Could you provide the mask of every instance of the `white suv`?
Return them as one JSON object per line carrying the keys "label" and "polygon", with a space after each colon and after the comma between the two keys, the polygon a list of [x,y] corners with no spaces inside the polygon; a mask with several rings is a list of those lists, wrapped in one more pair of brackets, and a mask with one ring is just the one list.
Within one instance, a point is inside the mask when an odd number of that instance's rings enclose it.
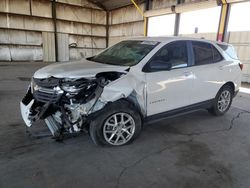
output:
{"label": "white suv", "polygon": [[176,38],[170,38],[141,38],[123,41],[109,48],[97,55],[77,62],[57,63],[47,66],[35,72],[30,86],[26,95],[20,104],[23,119],[29,128],[36,119],[44,119],[54,138],[62,139],[65,134],[75,134],[87,128],[94,143],[100,145],[123,145],[129,143],[138,136],[141,131],[143,123],[162,119],[166,117],[193,110],[204,108],[216,115],[221,115],[228,111],[233,98],[239,89],[241,81],[241,73],[242,65],[238,59],[232,45],[200,39]]}

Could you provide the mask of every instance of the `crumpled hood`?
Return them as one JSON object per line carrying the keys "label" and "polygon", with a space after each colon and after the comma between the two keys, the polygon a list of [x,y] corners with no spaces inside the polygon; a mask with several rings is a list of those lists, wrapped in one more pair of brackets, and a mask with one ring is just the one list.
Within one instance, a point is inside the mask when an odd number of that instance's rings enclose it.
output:
{"label": "crumpled hood", "polygon": [[114,71],[118,72],[122,72],[126,70],[130,66],[120,66],[110,65],[99,63],[94,62],[84,59],[82,60],[73,62],[59,63],[55,63],[42,68],[35,72],[34,77],[38,79],[42,79],[50,77],[63,78],[73,78],[90,77],[94,77],[97,73],[104,72]]}

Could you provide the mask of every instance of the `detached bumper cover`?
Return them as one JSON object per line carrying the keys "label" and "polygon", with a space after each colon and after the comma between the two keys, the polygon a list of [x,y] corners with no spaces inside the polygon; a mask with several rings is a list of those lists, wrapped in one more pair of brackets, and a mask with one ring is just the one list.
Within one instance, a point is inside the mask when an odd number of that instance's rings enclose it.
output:
{"label": "detached bumper cover", "polygon": [[32,104],[33,106],[34,100],[33,98],[28,104],[29,105],[26,105],[22,102],[20,102],[20,106],[21,114],[22,118],[27,126],[27,127],[31,127],[32,125],[32,123],[30,119],[29,118],[30,113],[31,113],[30,111]]}

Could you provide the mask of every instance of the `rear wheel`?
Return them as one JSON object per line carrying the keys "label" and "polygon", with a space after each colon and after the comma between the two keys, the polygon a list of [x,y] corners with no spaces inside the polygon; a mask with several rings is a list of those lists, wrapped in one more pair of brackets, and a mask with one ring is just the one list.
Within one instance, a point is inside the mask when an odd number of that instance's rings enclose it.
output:
{"label": "rear wheel", "polygon": [[227,85],[220,90],[216,96],[213,106],[209,110],[212,114],[217,115],[217,116],[225,114],[229,109],[231,105],[233,96],[233,88]]}
{"label": "rear wheel", "polygon": [[141,131],[142,126],[140,114],[136,110],[133,105],[132,105],[126,101],[117,101],[104,108],[98,115],[90,124],[89,130],[91,138],[95,144],[100,145],[120,146],[127,144],[131,142],[138,136]]}

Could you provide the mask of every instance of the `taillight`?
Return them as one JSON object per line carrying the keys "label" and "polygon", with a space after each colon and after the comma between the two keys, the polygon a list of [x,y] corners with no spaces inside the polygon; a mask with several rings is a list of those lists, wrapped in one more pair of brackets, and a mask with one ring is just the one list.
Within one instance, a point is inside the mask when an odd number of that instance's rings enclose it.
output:
{"label": "taillight", "polygon": [[243,64],[241,63],[239,63],[239,66],[242,71],[243,69]]}

